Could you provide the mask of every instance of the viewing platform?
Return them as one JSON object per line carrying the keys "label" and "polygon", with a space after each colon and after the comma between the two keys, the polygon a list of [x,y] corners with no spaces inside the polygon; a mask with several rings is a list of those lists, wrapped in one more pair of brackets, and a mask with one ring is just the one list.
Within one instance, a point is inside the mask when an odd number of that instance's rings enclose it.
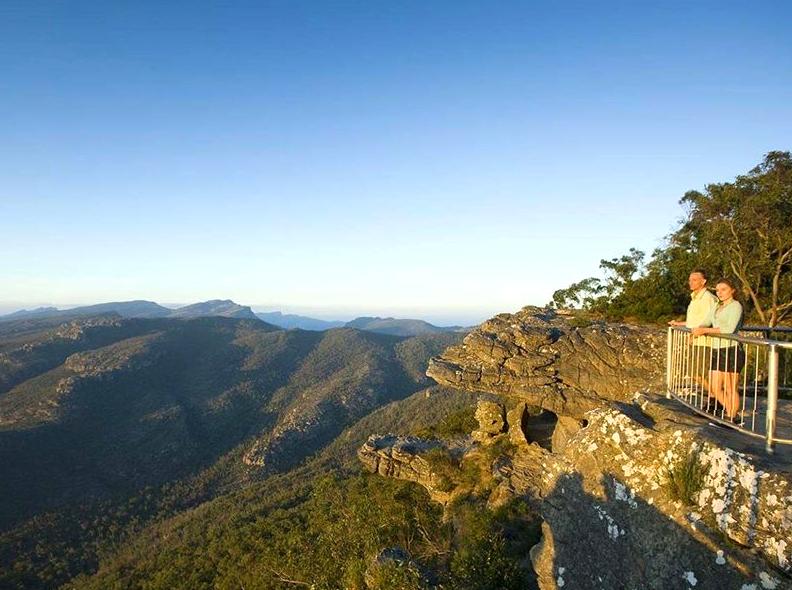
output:
{"label": "viewing platform", "polygon": [[792,465],[792,328],[744,327],[739,334],[694,337],[688,327],[668,327],[666,369],[666,395],[706,418],[724,437],[730,430],[741,436],[726,436],[735,450],[756,450],[763,440],[765,452],[789,458]]}

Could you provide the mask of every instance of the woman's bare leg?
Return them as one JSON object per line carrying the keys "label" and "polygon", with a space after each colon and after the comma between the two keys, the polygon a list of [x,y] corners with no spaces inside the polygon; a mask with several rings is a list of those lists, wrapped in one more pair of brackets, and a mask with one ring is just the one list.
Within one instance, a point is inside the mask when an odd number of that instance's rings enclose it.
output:
{"label": "woman's bare leg", "polygon": [[[712,370],[709,375],[709,387],[710,397],[723,404],[721,391],[722,387],[722,372]],[[712,409],[712,414],[717,414],[717,406]],[[709,412],[709,405],[708,410]]]}
{"label": "woman's bare leg", "polygon": [[738,391],[739,373],[732,372],[724,374],[724,394],[725,398],[728,403],[724,404],[726,409],[726,413],[729,419],[733,419],[735,417],[740,405],[740,399]]}

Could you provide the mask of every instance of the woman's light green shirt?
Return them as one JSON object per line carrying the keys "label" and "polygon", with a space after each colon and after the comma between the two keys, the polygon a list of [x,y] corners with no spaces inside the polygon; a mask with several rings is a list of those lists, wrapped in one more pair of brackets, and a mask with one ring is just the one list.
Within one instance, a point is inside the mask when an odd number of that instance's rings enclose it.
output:
{"label": "woman's light green shirt", "polygon": [[[737,300],[733,300],[726,305],[720,304],[713,309],[708,320],[709,325],[720,329],[720,333],[725,334],[733,334],[739,331],[742,326],[743,312],[742,306]],[[720,339],[713,335],[711,347],[716,348],[723,348],[736,346],[737,342],[725,339]]]}

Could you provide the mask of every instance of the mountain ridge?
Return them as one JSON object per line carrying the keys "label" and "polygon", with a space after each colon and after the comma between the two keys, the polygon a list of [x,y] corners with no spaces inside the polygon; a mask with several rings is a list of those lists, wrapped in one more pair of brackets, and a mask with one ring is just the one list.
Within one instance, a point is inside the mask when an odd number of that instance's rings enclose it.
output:
{"label": "mountain ridge", "polygon": [[[281,329],[258,320],[222,317],[178,318],[126,318],[103,316],[71,319],[53,328],[43,319],[44,330],[4,340],[0,332],[0,466],[12,476],[0,480],[0,529],[37,513],[86,497],[102,497],[127,488],[156,485],[206,467],[237,447],[238,459],[229,478],[260,478],[289,468],[336,437],[345,426],[385,403],[408,395],[429,382],[418,367],[457,339],[456,335],[427,335],[405,338],[346,328],[320,332]],[[52,488],[59,493],[46,496]]]}
{"label": "mountain ridge", "polygon": [[231,300],[214,299],[187,305],[172,309],[148,300],[138,300],[102,303],[65,309],[59,309],[55,307],[41,307],[29,310],[24,309],[0,316],[0,323],[15,321],[41,319],[72,318],[95,315],[116,314],[124,318],[190,318],[208,316],[215,316],[257,319],[284,329],[297,329],[320,331],[343,327],[350,327],[368,331],[401,336],[413,336],[422,334],[466,331],[470,328],[459,326],[437,326],[426,321],[418,319],[371,316],[360,316],[350,321],[326,320],[295,314],[285,314],[279,311],[263,312],[254,312],[251,307],[238,304]]}
{"label": "mountain ridge", "polygon": [[125,318],[162,318],[166,317],[181,318],[209,316],[219,316],[258,319],[250,307],[237,304],[231,300],[214,299],[183,306],[173,309],[165,307],[155,302],[146,300],[137,300],[110,302],[63,309],[59,309],[55,307],[41,307],[30,310],[24,309],[0,316],[0,322],[27,319],[37,319],[63,317],[74,317],[98,315],[113,313]]}

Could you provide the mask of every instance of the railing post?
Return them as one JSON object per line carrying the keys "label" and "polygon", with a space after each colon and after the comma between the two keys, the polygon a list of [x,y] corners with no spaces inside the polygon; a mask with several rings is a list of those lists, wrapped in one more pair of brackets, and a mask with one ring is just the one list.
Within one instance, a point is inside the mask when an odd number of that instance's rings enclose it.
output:
{"label": "railing post", "polygon": [[673,327],[669,326],[667,330],[667,346],[666,369],[666,398],[671,400],[671,386],[673,374],[672,375],[673,352],[672,346],[673,334]]}
{"label": "railing post", "polygon": [[770,344],[768,352],[768,373],[766,427],[766,451],[771,454],[774,452],[774,442],[776,419],[778,392],[778,364],[779,356],[776,344]]}

